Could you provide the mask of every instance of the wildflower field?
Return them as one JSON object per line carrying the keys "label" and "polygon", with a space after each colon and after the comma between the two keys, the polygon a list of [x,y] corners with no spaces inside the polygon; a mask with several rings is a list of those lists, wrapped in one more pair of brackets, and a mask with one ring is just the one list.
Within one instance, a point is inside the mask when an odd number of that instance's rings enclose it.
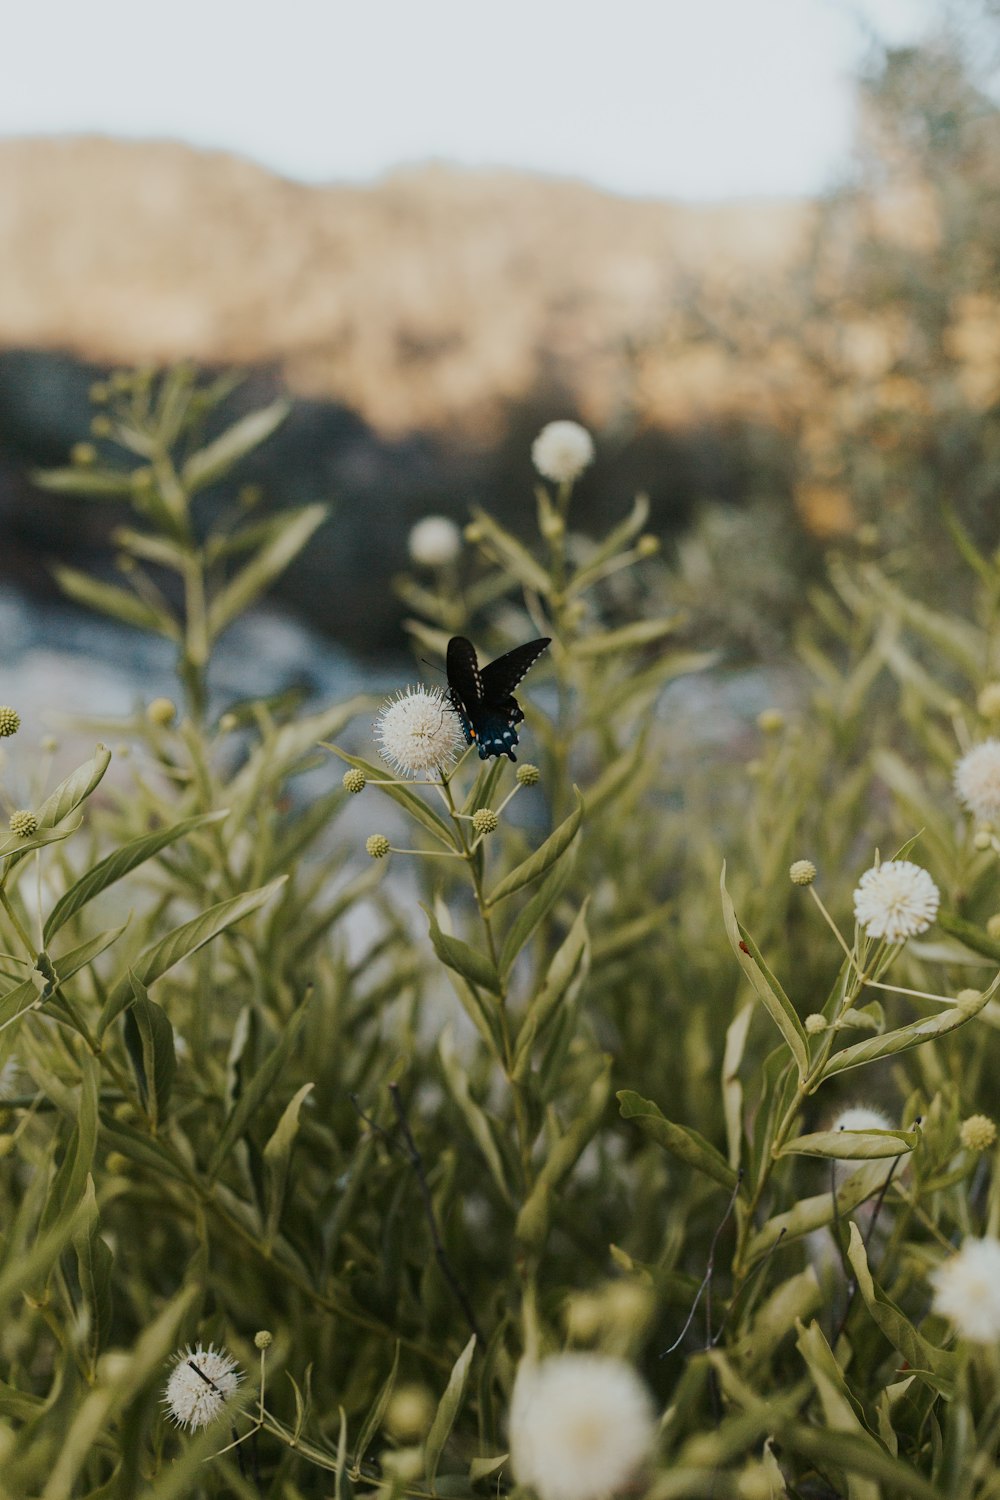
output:
{"label": "wildflower field", "polygon": [[525,541],[477,511],[465,532],[431,516],[412,535],[413,575],[400,580],[415,647],[414,683],[385,702],[215,701],[213,643],[308,543],[324,511],[226,515],[202,496],[276,429],[284,407],[250,414],[205,444],[198,434],[228,388],[179,372],[122,374],[101,397],[103,431],[129,463],[108,469],[89,452],[43,481],[88,503],[119,505],[120,584],[62,570],[72,598],[174,644],[178,693],[95,730],[92,754],[57,780],[39,727],[0,707],[9,831],[2,844],[0,1492],[11,1500],[117,1497],[536,1496],[537,1500],[984,1497],[1000,1494],[1000,1176],[997,1171],[1000,788],[1000,569],[950,517],[933,543],[967,571],[962,611],[908,592],[905,559],[866,543],[831,556],[798,645],[811,685],[797,709],[760,713],[751,758],[682,739],[665,690],[679,677],[710,682],[720,666],[674,603],[679,581],[647,529],[643,499],[603,537],[576,532],[572,491],[593,450],[582,427],[554,423],[535,443],[537,530]]}

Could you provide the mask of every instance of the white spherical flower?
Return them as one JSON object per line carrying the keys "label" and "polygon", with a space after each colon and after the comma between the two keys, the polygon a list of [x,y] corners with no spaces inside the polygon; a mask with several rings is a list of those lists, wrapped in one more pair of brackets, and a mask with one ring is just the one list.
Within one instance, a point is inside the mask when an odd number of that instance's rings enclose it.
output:
{"label": "white spherical flower", "polygon": [[551,1357],[538,1364],[523,1361],[514,1384],[509,1422],[511,1463],[518,1483],[533,1486],[541,1500],[602,1500],[620,1490],[642,1465],[654,1444],[655,1428],[650,1393],[632,1367],[618,1358],[583,1353],[568,1353]]}
{"label": "white spherical flower", "polygon": [[904,859],[885,862],[864,872],[854,893],[854,916],[869,937],[884,939],[895,944],[927,930],[935,918],[940,900],[940,893],[930,875],[920,866]]}
{"label": "white spherical flower", "polygon": [[574,481],[593,462],[594,446],[590,433],[576,421],[562,420],[548,423],[536,438],[532,446],[532,460],[537,471],[544,477],[558,483]]}
{"label": "white spherical flower", "polygon": [[[832,1131],[886,1131],[894,1128],[890,1120],[881,1112],[870,1107],[857,1105],[845,1108],[832,1122],[828,1128]],[[860,1159],[846,1157],[834,1159],[834,1175],[838,1188],[856,1169],[865,1164]],[[865,1207],[858,1211],[864,1218]]]}
{"label": "white spherical flower", "polygon": [[223,1349],[216,1350],[212,1344],[206,1349],[199,1345],[193,1349],[189,1346],[175,1357],[177,1361],[166,1386],[164,1401],[170,1416],[177,1425],[195,1430],[215,1421],[222,1413],[227,1402],[234,1394],[243,1377],[233,1357]]}
{"label": "white spherical flower", "polygon": [[408,540],[408,549],[411,560],[419,566],[430,568],[442,567],[456,560],[460,553],[462,545],[462,535],[458,526],[449,518],[433,514],[421,520],[411,529]]}
{"label": "white spherical flower", "polygon": [[954,772],[954,782],[959,797],[968,810],[981,822],[990,822],[1000,819],[1000,740],[989,738],[964,755],[957,763]]}
{"label": "white spherical flower", "polygon": [[459,721],[447,697],[437,688],[410,687],[386,702],[381,709],[374,724],[374,735],[382,758],[402,775],[424,774],[450,765],[465,742]]}
{"label": "white spherical flower", "polygon": [[993,1237],[979,1238],[966,1238],[960,1251],[931,1273],[930,1280],[934,1290],[933,1310],[951,1321],[961,1336],[974,1342],[991,1343],[1000,1340],[1000,1241]]}

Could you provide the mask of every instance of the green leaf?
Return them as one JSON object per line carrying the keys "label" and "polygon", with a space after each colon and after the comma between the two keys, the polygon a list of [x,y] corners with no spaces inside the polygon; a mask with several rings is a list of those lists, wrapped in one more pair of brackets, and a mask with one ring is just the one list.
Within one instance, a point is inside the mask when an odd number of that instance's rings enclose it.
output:
{"label": "green leaf", "polygon": [[482,1153],[495,1183],[505,1202],[512,1205],[512,1197],[502,1157],[488,1115],[472,1098],[469,1085],[468,1071],[457,1051],[451,1026],[446,1024],[439,1041],[438,1052],[448,1089],[462,1113],[471,1135]]}
{"label": "green leaf", "polygon": [[434,912],[429,907],[423,906],[429,920],[431,940],[438,957],[447,967],[453,969],[472,984],[486,989],[496,995],[502,994],[502,985],[496,969],[488,957],[462,940],[442,931]]}
{"label": "green leaf", "polygon": [[78,1278],[87,1314],[88,1350],[91,1366],[100,1350],[106,1345],[110,1333],[112,1313],[111,1276],[114,1260],[112,1253],[100,1233],[100,1222],[93,1176],[88,1176],[83,1202],[87,1220],[74,1237]]}
{"label": "green leaf", "polygon": [[284,875],[264,886],[218,903],[191,920],[173,929],[139,956],[128,973],[114,986],[104,1006],[98,1024],[98,1034],[102,1035],[111,1023],[132,1000],[131,972],[147,987],[185,957],[196,951],[228,928],[265,904],[288,877]]}
{"label": "green leaf", "polygon": [[542,984],[528,1005],[518,1030],[512,1072],[515,1079],[521,1080],[527,1072],[534,1046],[558,1011],[573,1003],[589,971],[590,959],[589,940],[586,919],[589,902],[588,897],[578,912],[569,931],[552,958]]}
{"label": "green leaf", "polygon": [[76,495],[85,498],[110,499],[129,497],[133,489],[133,482],[131,474],[110,469],[75,467],[32,471],[32,482],[48,492]]}
{"label": "green leaf", "polygon": [[406,810],[408,814],[450,850],[457,852],[456,840],[450,828],[433,810],[416,791],[407,786],[399,784],[387,784],[385,767],[381,769],[358,757],[349,754],[332,743],[324,742],[324,747],[348,764],[363,771],[371,785],[379,787],[380,791]]}
{"label": "green leaf", "polygon": [[57,838],[65,837],[76,829],[59,828],[65,821],[92,793],[103,777],[111,760],[111,751],[99,743],[92,759],[79,767],[53,790],[35,811],[38,828],[37,837],[30,839],[11,838],[0,844],[0,856],[10,855],[8,870],[12,869],[38,842],[51,842],[43,837],[50,832]]}
{"label": "green leaf", "polygon": [[586,562],[571,579],[566,591],[567,600],[590,586],[605,563],[620,554],[643,529],[648,519],[650,507],[648,498],[644,493],[636,496],[630,515],[617,526],[613,528],[588,556]]}
{"label": "green leaf", "polygon": [[776,1425],[775,1437],[784,1446],[822,1468],[834,1465],[849,1473],[861,1474],[887,1486],[890,1492],[906,1500],[943,1500],[940,1491],[908,1464],[891,1455],[871,1435],[836,1431],[804,1424],[782,1422]]}
{"label": "green leaf", "polygon": [[506,977],[516,959],[537,927],[549,913],[565,889],[574,865],[574,855],[577,845],[573,843],[567,857],[552,868],[539,888],[522,908],[508,931],[501,950],[499,965],[501,974]]}
{"label": "green leaf", "polygon": [[208,629],[210,640],[219,635],[231,621],[243,612],[281,575],[328,516],[326,506],[315,504],[282,514],[282,528],[225,586],[212,602],[208,614]]}
{"label": "green leaf", "polygon": [[779,1241],[790,1242],[830,1223],[835,1218],[844,1219],[862,1203],[882,1191],[892,1164],[887,1165],[884,1159],[879,1161],[869,1161],[851,1173],[834,1194],[829,1191],[798,1201],[794,1207],[769,1219],[751,1240],[746,1253],[747,1263],[756,1261]]}
{"label": "green leaf", "polygon": [[262,444],[285,420],[291,409],[290,402],[281,399],[240,419],[217,438],[190,456],[184,465],[181,476],[182,482],[189,494],[193,494],[222,477],[241,459]]}
{"label": "green leaf", "polygon": [[426,1439],[424,1450],[425,1478],[432,1491],[442,1452],[452,1429],[463,1399],[476,1342],[476,1338],[473,1334],[453,1367],[446,1389],[440,1401]]}
{"label": "green leaf", "polygon": [[677,614],[669,617],[640,620],[614,630],[607,630],[577,640],[572,647],[572,656],[586,660],[614,653],[638,648],[652,643],[676,631],[679,622]]}
{"label": "green leaf", "polygon": [[87,966],[118,939],[126,929],[128,921],[117,928],[107,929],[60,955],[53,961],[61,982],[67,980],[81,969]]}
{"label": "green leaf", "polygon": [[695,1130],[668,1120],[655,1104],[631,1090],[620,1090],[617,1095],[623,1118],[636,1121],[655,1141],[681,1160],[731,1190],[737,1183],[737,1173],[719,1151]]}
{"label": "green leaf", "polygon": [[545,873],[566,850],[580,827],[584,810],[584,800],[578,788],[574,786],[575,807],[572,812],[534,852],[499,882],[489,896],[487,904],[493,906]]}
{"label": "green leaf", "polygon": [[999,977],[969,1004],[954,1005],[936,1015],[914,1022],[879,1036],[873,1036],[835,1053],[825,1065],[822,1076],[824,1080],[837,1074],[887,1056],[893,1056],[953,1031],[975,1018],[990,1001],[1000,981]]}
{"label": "green leaf", "polygon": [[154,1133],[166,1114],[176,1069],[176,1059],[173,1028],[165,1011],[148,997],[145,987],[135,974],[129,971],[133,999],[124,1017],[124,1040],[137,1080],[141,1099]]}
{"label": "green leaf", "polygon": [[874,1159],[897,1157],[913,1150],[919,1138],[919,1130],[880,1130],[868,1131],[843,1129],[804,1134],[786,1144],[775,1154],[779,1156],[804,1155],[841,1160]]}
{"label": "green leaf", "polygon": [[473,518],[482,535],[481,545],[520,583],[546,598],[550,589],[550,579],[548,574],[523,544],[507,531],[490,515],[479,507],[472,507]]}
{"label": "green leaf", "polygon": [[298,1131],[300,1112],[303,1104],[315,1085],[310,1081],[301,1086],[286,1106],[263,1151],[264,1172],[265,1176],[264,1191],[266,1210],[265,1243],[270,1246],[275,1240],[285,1199],[291,1154]]}
{"label": "green leaf", "polygon": [[354,1444],[354,1465],[350,1477],[355,1480],[360,1478],[360,1470],[368,1449],[376,1433],[380,1427],[393,1392],[398,1373],[400,1354],[400,1342],[396,1341],[393,1362],[389,1374],[380,1389],[360,1429]]}
{"label": "green leaf", "polygon": [[109,886],[167,846],[197,828],[225,817],[225,811],[192,816],[168,827],[132,840],[111,853],[77,880],[58,901],[45,922],[44,937],[46,942],[80,909]]}
{"label": "green leaf", "polygon": [[260,1068],[245,1084],[221,1133],[209,1163],[209,1174],[214,1177],[222,1167],[229,1153],[243,1134],[258,1108],[265,1102],[295,1043],[304,1021],[308,1006],[308,997],[284,1025],[275,1045],[267,1053]]}
{"label": "green leaf", "polygon": [[872,1317],[888,1340],[902,1355],[918,1376],[928,1371],[936,1390],[947,1397],[952,1394],[959,1365],[959,1356],[932,1344],[919,1333],[902,1312],[875,1283],[869,1268],[864,1242],[856,1224],[852,1222],[849,1226],[850,1237],[847,1254],[860,1293]]}
{"label": "green leaf", "polygon": [[180,627],[173,617],[129,589],[103,582],[85,573],[64,565],[54,565],[52,571],[62,591],[70,598],[101,614],[133,627],[150,631],[174,641],[181,640]]}
{"label": "green leaf", "polygon": [[532,1251],[540,1252],[546,1236],[552,1195],[570,1172],[599,1127],[606,1107],[610,1089],[611,1057],[604,1056],[600,1071],[590,1084],[586,1097],[578,1107],[572,1119],[552,1146],[518,1215],[515,1226],[515,1237]]}
{"label": "green leaf", "polygon": [[748,934],[738,923],[733,905],[725,884],[725,864],[723,864],[720,882],[724,922],[732,949],[744,973],[781,1032],[795,1060],[800,1079],[806,1076],[809,1064],[808,1042],[804,1028],[791,1002],[764,962]]}
{"label": "green leaf", "polygon": [[982,928],[955,913],[939,910],[936,920],[938,925],[952,936],[957,938],[968,948],[1000,965],[1000,941],[993,938]]}
{"label": "green leaf", "polygon": [[83,1200],[92,1168],[97,1139],[99,1074],[96,1062],[87,1054],[80,1054],[80,1086],[76,1123],[61,1163],[52,1184],[40,1223],[41,1233],[74,1215]]}

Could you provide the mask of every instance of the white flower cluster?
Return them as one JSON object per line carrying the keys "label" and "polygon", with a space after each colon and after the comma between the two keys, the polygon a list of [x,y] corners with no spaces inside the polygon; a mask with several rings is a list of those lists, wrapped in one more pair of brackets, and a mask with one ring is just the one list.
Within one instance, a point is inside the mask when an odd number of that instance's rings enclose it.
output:
{"label": "white flower cluster", "polygon": [[429,568],[443,567],[455,561],[461,552],[462,538],[459,528],[449,517],[432,515],[424,518],[413,526],[408,537],[408,549],[411,560],[419,566]]}
{"label": "white flower cluster", "polygon": [[955,786],[960,800],[979,822],[992,822],[1000,819],[1000,740],[989,738],[964,755],[957,763],[954,772]]}
{"label": "white flower cluster", "polygon": [[993,1343],[1000,1340],[1000,1241],[993,1237],[977,1238],[970,1237],[965,1239],[960,1251],[931,1273],[930,1280],[934,1290],[933,1310],[952,1322],[960,1336],[977,1343]]}
{"label": "white flower cluster", "polygon": [[652,1449],[655,1433],[652,1403],[647,1389],[632,1367],[620,1359],[589,1353],[563,1353],[536,1363],[525,1361],[519,1368],[512,1395],[509,1436],[512,1466],[518,1483],[532,1486],[542,1500],[601,1500],[622,1489],[641,1467]]}
{"label": "white flower cluster", "polygon": [[195,1430],[215,1421],[222,1413],[228,1400],[234,1395],[243,1376],[234,1358],[224,1349],[216,1350],[212,1344],[206,1349],[199,1345],[193,1349],[189,1346],[175,1357],[177,1361],[167,1383],[164,1400],[171,1418],[177,1425]]}
{"label": "white flower cluster", "polygon": [[375,721],[374,734],[381,757],[401,775],[425,774],[452,764],[464,741],[459,721],[447,697],[438,688],[410,687],[383,705]]}
{"label": "white flower cluster", "polygon": [[532,448],[532,460],[537,471],[544,477],[556,483],[568,483],[576,480],[594,460],[594,445],[590,433],[576,421],[561,420],[548,423],[535,439]]}
{"label": "white flower cluster", "polygon": [[893,860],[884,862],[866,871],[854,892],[854,912],[856,919],[870,937],[897,943],[926,931],[936,916],[941,896],[931,876],[919,866],[907,860]]}

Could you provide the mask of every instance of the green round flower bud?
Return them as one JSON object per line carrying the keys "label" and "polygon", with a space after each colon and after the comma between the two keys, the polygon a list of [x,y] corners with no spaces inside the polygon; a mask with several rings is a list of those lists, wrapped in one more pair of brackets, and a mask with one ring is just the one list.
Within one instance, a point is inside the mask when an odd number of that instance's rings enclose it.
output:
{"label": "green round flower bud", "polygon": [[464,538],[471,543],[479,543],[483,538],[484,534],[482,526],[479,523],[473,522],[466,525],[464,529]]}
{"label": "green round flower bud", "polygon": [[435,1413],[435,1403],[431,1394],[424,1386],[416,1384],[404,1384],[394,1391],[385,1413],[385,1427],[399,1441],[416,1441],[428,1431]]}
{"label": "green round flower bud", "polygon": [[772,707],[761,711],[757,717],[757,725],[762,732],[770,734],[777,733],[785,727],[785,717],[781,710]]}
{"label": "green round flower bud", "polygon": [[99,414],[92,418],[90,425],[90,429],[93,435],[98,438],[106,438],[110,436],[113,430],[111,421],[105,414]]}
{"label": "green round flower bud", "polygon": [[223,734],[229,734],[238,727],[238,719],[236,715],[230,712],[226,712],[219,719],[218,726],[219,732]]}
{"label": "green round flower bud", "polygon": [[35,834],[38,826],[36,816],[29,810],[21,809],[12,813],[9,819],[9,826],[11,833],[18,837],[27,838]]}
{"label": "green round flower bud", "polygon": [[983,718],[991,720],[1000,718],[1000,682],[993,681],[984,685],[977,697],[977,710]]}
{"label": "green round flower bud", "polygon": [[499,825],[499,818],[494,810],[487,808],[481,808],[476,810],[472,817],[473,827],[477,835],[484,836],[494,833]]}
{"label": "green round flower bud", "polygon": [[15,1142],[15,1138],[13,1134],[8,1133],[0,1134],[0,1157],[6,1157],[13,1149]]}
{"label": "green round flower bud", "polygon": [[804,1021],[804,1026],[807,1033],[811,1035],[819,1034],[827,1029],[827,1023],[825,1018],[819,1013],[812,1013],[807,1015]]}
{"label": "green round flower bud", "polygon": [[110,378],[110,385],[112,390],[122,393],[128,392],[132,387],[134,378],[132,372],[124,369],[114,371]]}
{"label": "green round flower bud", "polygon": [[384,834],[371,834],[366,841],[366,852],[374,859],[382,859],[390,852],[390,841]]}
{"label": "green round flower bud", "polygon": [[72,464],[82,467],[89,467],[96,463],[98,455],[96,449],[93,444],[85,442],[78,442],[73,445],[70,451],[70,459]]}
{"label": "green round flower bud", "polygon": [[40,747],[43,752],[50,754],[55,752],[58,748],[58,741],[53,735],[45,735],[40,742]]}
{"label": "green round flower bud", "polygon": [[520,786],[530,787],[537,785],[542,777],[538,767],[530,763],[526,763],[518,767],[516,774],[516,779]]}
{"label": "green round flower bud", "polygon": [[101,405],[107,402],[109,395],[109,390],[108,386],[105,382],[99,381],[92,384],[89,391],[89,397],[91,402],[96,405]]}
{"label": "green round flower bud", "polygon": [[636,550],[641,558],[649,558],[659,553],[661,546],[660,539],[649,533],[639,536],[636,546]]}
{"label": "green round flower bud", "polygon": [[177,710],[173,701],[165,697],[158,697],[150,702],[146,710],[146,716],[149,723],[159,727],[168,728],[175,722]]}
{"label": "green round flower bud", "polygon": [[816,877],[817,872],[816,867],[812,861],[805,859],[794,861],[789,869],[789,877],[792,883],[801,886],[807,886],[812,884]]}
{"label": "green round flower bud", "polygon": [[987,920],[986,926],[986,930],[989,936],[995,939],[1000,939],[1000,913],[996,913]]}
{"label": "green round flower bud", "polygon": [[148,466],[141,466],[132,471],[130,478],[133,489],[140,491],[147,491],[153,488],[155,480],[154,471]]}
{"label": "green round flower bud", "polygon": [[254,1339],[255,1347],[259,1350],[265,1350],[269,1348],[273,1342],[273,1336],[269,1330],[260,1330],[255,1334]]}
{"label": "green round flower bud", "polygon": [[109,1172],[115,1175],[121,1175],[128,1171],[130,1163],[128,1158],[122,1153],[116,1151],[108,1152],[105,1162],[106,1167]]}
{"label": "green round flower bud", "polygon": [[9,737],[15,734],[19,728],[21,723],[20,716],[16,710],[9,706],[0,706],[0,737]]}
{"label": "green round flower bud", "polygon": [[997,1128],[995,1123],[989,1116],[982,1114],[975,1114],[962,1122],[960,1129],[960,1141],[962,1146],[969,1151],[980,1152],[986,1151],[994,1145],[997,1139]]}
{"label": "green round flower bud", "polygon": [[973,841],[973,846],[978,851],[984,851],[988,849],[992,846],[992,834],[986,828],[981,828],[974,834]]}
{"label": "green round flower bud", "polygon": [[352,768],[343,773],[342,784],[345,790],[352,794],[359,794],[364,790],[367,783],[365,774],[360,768]]}

